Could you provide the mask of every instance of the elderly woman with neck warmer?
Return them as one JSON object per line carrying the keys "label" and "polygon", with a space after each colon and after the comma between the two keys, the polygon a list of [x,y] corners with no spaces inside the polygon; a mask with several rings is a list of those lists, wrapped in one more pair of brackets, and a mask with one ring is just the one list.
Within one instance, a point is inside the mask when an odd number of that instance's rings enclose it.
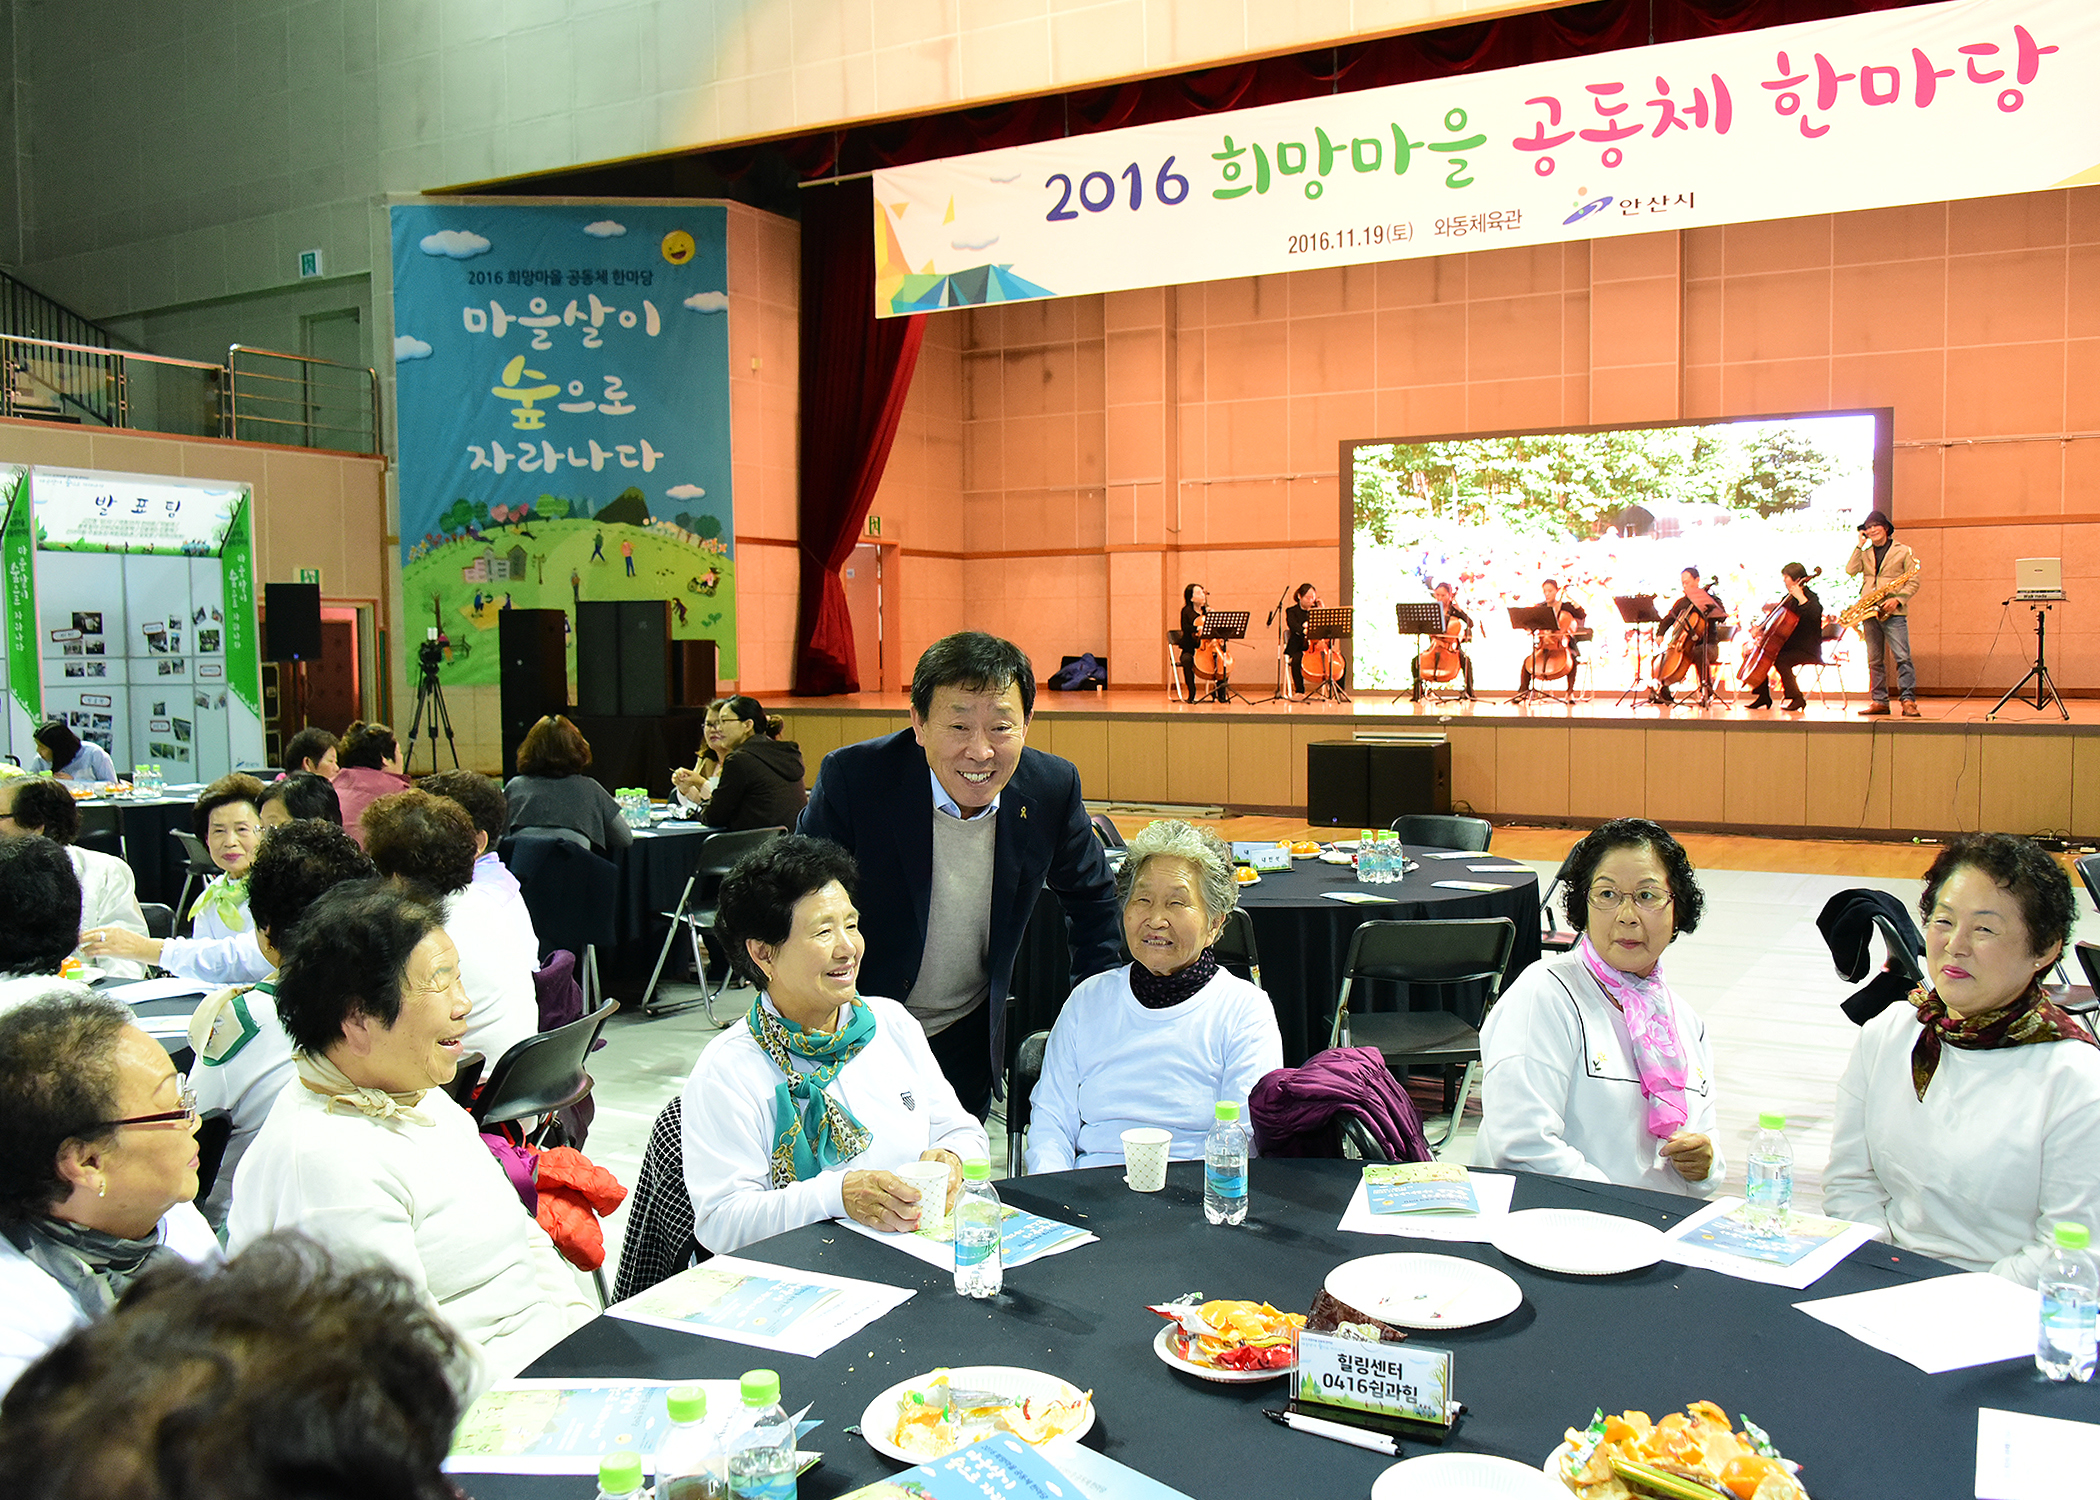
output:
{"label": "elderly woman with neck warmer", "polygon": [[329,889],[301,917],[277,978],[277,1016],[294,1049],[295,1080],[284,1088],[238,1167],[228,1228],[232,1251],[278,1229],[298,1229],[343,1255],[389,1263],[406,1275],[475,1352],[483,1379],[507,1379],[596,1313],[549,1239],[524,1208],[466,1112],[443,1091],[455,1074],[470,1006],[459,980],[457,955],[435,908],[376,881],[354,881]]}
{"label": "elderly woman with neck warmer", "polygon": [[819,1220],[843,1217],[892,1233],[917,1227],[919,1192],[891,1169],[918,1159],[948,1163],[950,1204],[959,1186],[963,1158],[988,1158],[988,1137],[943,1075],[916,1020],[895,999],[860,995],[856,986],[864,944],[853,899],[858,873],[851,855],[830,841],[790,835],[772,841],[739,862],[720,887],[718,928],[732,963],[762,991],[745,1017],[704,1049],[684,1089],[682,1119],[684,1169],[699,1243],[719,1254]]}
{"label": "elderly woman with neck warmer", "polygon": [[1483,1117],[1476,1145],[1476,1164],[1709,1197],[1720,1187],[1726,1167],[1716,1143],[1711,1053],[1702,1020],[1669,988],[1661,966],[1665,948],[1698,924],[1704,900],[1685,849],[1666,830],[1646,819],[1619,819],[1602,825],[1579,841],[1564,872],[1568,923],[1582,933],[1575,952],[1559,962],[1533,964],[1509,984],[1481,1028]]}
{"label": "elderly woman with neck warmer", "polygon": [[1089,978],[1074,989],[1051,1031],[1040,1079],[1032,1093],[1026,1157],[1032,1173],[1123,1162],[1122,1130],[1142,1126],[1171,1130],[1170,1159],[1199,1160],[1219,1102],[1244,1106],[1256,1081],[1283,1065],[1280,1032],[1270,1000],[1262,990],[1220,968],[1212,949],[1238,899],[1230,852],[1216,836],[1176,820],[1159,820],[1132,837],[1117,882],[1131,964]]}

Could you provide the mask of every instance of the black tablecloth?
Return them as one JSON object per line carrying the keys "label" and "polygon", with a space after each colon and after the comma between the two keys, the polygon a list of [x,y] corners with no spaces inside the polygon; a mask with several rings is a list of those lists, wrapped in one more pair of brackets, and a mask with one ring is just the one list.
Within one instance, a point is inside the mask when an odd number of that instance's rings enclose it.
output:
{"label": "black tablecloth", "polygon": [[[1357,1178],[1353,1162],[1259,1160],[1251,1164],[1251,1221],[1238,1228],[1208,1226],[1201,1215],[1201,1163],[1175,1164],[1163,1194],[1133,1195],[1111,1168],[999,1182],[1005,1201],[1092,1229],[1102,1241],[1008,1272],[1003,1295],[986,1304],[955,1296],[950,1275],[827,1222],[747,1248],[750,1259],[919,1289],[910,1301],[813,1362],[601,1317],[529,1368],[527,1375],[731,1379],[749,1367],[778,1367],[786,1404],[812,1403],[825,1463],[802,1479],[802,1495],[821,1500],[901,1470],[843,1431],[887,1386],[938,1367],[992,1362],[1048,1371],[1092,1390],[1098,1419],[1085,1444],[1194,1497],[1364,1496],[1390,1458],[1275,1427],[1259,1411],[1282,1404],[1284,1383],[1219,1386],[1164,1367],[1150,1348],[1160,1323],[1144,1306],[1190,1291],[1306,1309],[1332,1267],[1362,1255],[1417,1252],[1458,1255],[1508,1272],[1524,1291],[1525,1304],[1497,1322],[1422,1339],[1454,1349],[1454,1393],[1469,1409],[1449,1447],[1537,1464],[1598,1406],[1663,1414],[1701,1397],[1765,1426],[1819,1500],[1950,1500],[1971,1495],[1978,1405],[2093,1421],[2093,1388],[2049,1386],[2026,1359],[1930,1377],[1795,1310],[1791,1303],[1947,1274],[1949,1266],[1870,1243],[1804,1294],[1665,1263],[1626,1275],[1591,1278],[1536,1271],[1489,1247],[1341,1233],[1334,1227]],[[1590,1208],[1665,1226],[1697,1203],[1645,1191],[1519,1175],[1514,1207]],[[477,1500],[575,1495],[578,1481],[463,1475]]]}
{"label": "black tablecloth", "polygon": [[[1539,886],[1535,874],[1503,875],[1468,872],[1468,863],[1510,863],[1484,853],[1470,860],[1421,858],[1429,849],[1410,845],[1408,854],[1419,866],[1394,885],[1362,885],[1351,868],[1300,859],[1291,871],[1266,874],[1258,884],[1241,888],[1240,901],[1252,920],[1261,961],[1261,983],[1277,1009],[1286,1065],[1296,1066],[1324,1048],[1351,935],[1363,922],[1506,916],[1515,923],[1515,941],[1504,985],[1540,956]],[[1051,1026],[1071,987],[1069,950],[1062,910],[1052,892],[1044,890],[1018,953],[1014,977],[1015,1013],[1009,1018],[1009,1050],[1030,1031]],[[1437,888],[1432,882],[1446,879],[1498,884],[1504,889],[1491,894]],[[1329,891],[1359,891],[1389,898],[1391,904],[1354,904],[1328,899]]]}
{"label": "black tablecloth", "polygon": [[133,871],[138,900],[176,906],[187,874],[187,859],[178,843],[168,835],[171,828],[190,831],[194,796],[177,796],[151,799],[92,799],[81,804],[84,834],[114,820],[121,843],[120,849],[108,848],[95,838],[83,835],[81,843],[121,857]]}

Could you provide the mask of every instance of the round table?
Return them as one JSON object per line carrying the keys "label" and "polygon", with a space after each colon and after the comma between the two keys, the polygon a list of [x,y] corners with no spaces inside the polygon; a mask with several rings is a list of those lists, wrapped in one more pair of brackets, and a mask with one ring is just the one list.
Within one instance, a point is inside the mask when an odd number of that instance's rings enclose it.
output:
{"label": "round table", "polygon": [[[1259,884],[1241,887],[1239,897],[1252,922],[1261,961],[1261,983],[1277,1010],[1286,1066],[1297,1066],[1328,1045],[1327,1030],[1338,993],[1351,934],[1364,922],[1507,916],[1515,925],[1515,944],[1504,977],[1504,986],[1541,955],[1539,879],[1531,870],[1501,874],[1469,871],[1468,864],[1511,864],[1486,852],[1466,858],[1434,859],[1428,846],[1408,846],[1408,858],[1418,864],[1398,884],[1368,885],[1357,882],[1353,868],[1300,858],[1290,871],[1264,874]],[[1070,949],[1063,913],[1054,893],[1044,889],[1016,957],[1007,1034],[1010,1049],[1031,1031],[1051,1027],[1071,988]],[[1331,900],[1328,892],[1359,892],[1386,898],[1372,905]],[[1496,885],[1491,893],[1439,888],[1439,879]]]}
{"label": "round table", "polygon": [[[1870,1242],[1804,1294],[1665,1263],[1624,1275],[1590,1278],[1537,1271],[1489,1247],[1344,1233],[1335,1227],[1359,1176],[1355,1162],[1261,1159],[1251,1163],[1252,1216],[1244,1227],[1210,1227],[1201,1215],[1201,1163],[1174,1164],[1164,1193],[1132,1194],[1115,1167],[999,1182],[1005,1201],[1091,1229],[1101,1241],[1009,1271],[1001,1296],[984,1303],[955,1296],[950,1275],[827,1221],[745,1248],[745,1258],[918,1289],[911,1300],[812,1361],[603,1317],[572,1335],[525,1372],[530,1376],[732,1378],[750,1367],[778,1368],[785,1402],[824,1422],[808,1441],[827,1457],[802,1480],[802,1495],[822,1500],[902,1470],[844,1431],[886,1387],[944,1365],[1006,1364],[1048,1371],[1092,1390],[1098,1419],[1085,1444],[1192,1497],[1365,1496],[1390,1458],[1275,1426],[1259,1410],[1283,1404],[1284,1382],[1226,1387],[1168,1369],[1151,1351],[1160,1322],[1145,1306],[1193,1291],[1305,1310],[1334,1266],[1360,1256],[1404,1251],[1455,1255],[1504,1269],[1523,1289],[1524,1305],[1497,1322],[1419,1339],[1454,1350],[1453,1392],[1469,1409],[1447,1447],[1537,1464],[1595,1409],[1642,1408],[1657,1417],[1701,1397],[1758,1422],[1797,1463],[1817,1500],[1968,1496],[1979,1405],[2089,1421],[2100,1415],[2092,1387],[2048,1385],[2025,1359],[1930,1377],[1793,1309],[1792,1303],[1948,1274],[1947,1265]],[[1666,1226],[1698,1206],[1698,1200],[1518,1173],[1513,1207],[1587,1208]],[[578,1481],[460,1475],[476,1500],[575,1495]],[[1407,1441],[1403,1458],[1436,1450]]]}

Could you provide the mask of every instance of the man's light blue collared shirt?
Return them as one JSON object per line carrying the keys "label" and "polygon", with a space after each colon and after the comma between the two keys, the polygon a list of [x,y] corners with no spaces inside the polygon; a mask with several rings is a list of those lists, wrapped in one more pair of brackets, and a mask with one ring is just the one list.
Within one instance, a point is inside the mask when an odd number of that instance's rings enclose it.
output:
{"label": "man's light blue collared shirt", "polygon": [[[932,782],[933,802],[936,810],[960,821],[965,820],[959,806],[943,786],[937,774],[929,766],[929,776]],[[997,813],[1003,790],[995,796],[987,808],[975,815],[979,817]]]}

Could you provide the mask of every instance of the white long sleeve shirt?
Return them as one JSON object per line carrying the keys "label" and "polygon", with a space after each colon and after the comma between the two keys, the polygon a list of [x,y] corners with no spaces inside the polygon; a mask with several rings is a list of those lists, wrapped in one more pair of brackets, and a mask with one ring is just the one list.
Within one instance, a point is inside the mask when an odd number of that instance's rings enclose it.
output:
{"label": "white long sleeve shirt", "polygon": [[[11,1242],[0,1236],[0,1394],[5,1394],[29,1365],[88,1321],[68,1291],[52,1276],[21,1253]],[[221,1249],[211,1229],[193,1205],[179,1202],[159,1221],[159,1241],[195,1264],[218,1261]]]}
{"label": "white long sleeve shirt", "polygon": [[[261,954],[252,917],[244,901],[239,909],[241,927],[229,927],[214,908],[199,909],[189,938],[171,937],[164,942],[158,966],[171,974],[221,985],[252,983],[267,977],[275,967]],[[208,884],[217,885],[228,878],[221,873]]]}
{"label": "white long sleeve shirt", "polygon": [[1031,1095],[1027,1159],[1031,1174],[1123,1162],[1122,1130],[1147,1126],[1171,1130],[1170,1160],[1200,1160],[1218,1101],[1245,1104],[1258,1079],[1283,1065],[1280,1032],[1268,995],[1222,968],[1194,997],[1168,1008],[1147,1009],[1136,1000],[1127,966],[1090,977],[1073,991],[1050,1033],[1042,1074]]}
{"label": "white long sleeve shirt", "polygon": [[[684,1088],[682,1108],[683,1166],[700,1244],[721,1254],[804,1225],[844,1215],[843,1182],[847,1171],[891,1170],[938,1146],[966,1159],[989,1157],[989,1142],[982,1124],[965,1110],[937,1064],[917,1021],[895,1000],[862,996],[876,1018],[875,1035],[825,1088],[871,1135],[870,1147],[843,1165],[778,1190],[772,1184],[769,1159],[776,1135],[775,1091],[783,1076],[742,1021],[705,1047]],[[794,1059],[805,1075],[815,1068]]]}
{"label": "white long sleeve shirt", "polygon": [[2034,1286],[2060,1219],[2100,1226],[2100,1049],[2075,1041],[1987,1050],[1944,1047],[1923,1101],[1918,1098],[1910,1073],[1911,1051],[1921,1029],[1913,1006],[1894,1004],[1864,1026],[1840,1083],[1824,1200],[1826,1213],[1869,1226],[1890,1244]]}
{"label": "white long sleeve shirt", "polygon": [[[66,850],[81,888],[82,902],[81,928],[112,927],[132,932],[141,937],[149,937],[145,918],[137,898],[133,871],[119,858],[69,845]],[[128,979],[145,978],[147,971],[145,963],[103,955],[91,960],[107,976]]]}
{"label": "white long sleeve shirt", "polygon": [[190,1032],[195,1062],[188,1076],[200,1111],[226,1109],[233,1127],[211,1192],[201,1205],[208,1221],[220,1228],[227,1220],[238,1166],[281,1094],[296,1074],[291,1045],[277,1015],[274,982],[266,980],[244,991],[212,997],[199,1010],[214,1022],[205,1031],[194,1016]]}
{"label": "white long sleeve shirt", "polygon": [[1712,1196],[1725,1177],[1725,1161],[1718,1141],[1710,1048],[1701,1018],[1673,997],[1675,1022],[1686,1051],[1685,1131],[1706,1135],[1715,1149],[1707,1177],[1690,1183],[1657,1155],[1662,1141],[1646,1129],[1647,1105],[1623,1018],[1577,956],[1552,963],[1535,963],[1522,972],[1495,1004],[1481,1030],[1483,1118],[1476,1144],[1475,1164],[1689,1195]]}
{"label": "white long sleeve shirt", "polygon": [[485,885],[471,884],[445,898],[444,930],[458,951],[460,981],[472,1004],[463,1038],[468,1049],[482,1053],[490,1073],[510,1047],[539,1031],[539,1011],[533,975],[538,965],[537,945],[520,932],[515,916],[497,893]]}
{"label": "white long sleeve shirt", "polygon": [[598,1312],[548,1237],[524,1208],[508,1178],[481,1140],[468,1114],[440,1090],[427,1091],[416,1108],[434,1121],[428,1126],[376,1119],[338,1107],[297,1080],[284,1088],[238,1168],[228,1229],[231,1253],[275,1229],[298,1229],[346,1257],[391,1265],[403,1273],[471,1346],[483,1382],[509,1378]]}

